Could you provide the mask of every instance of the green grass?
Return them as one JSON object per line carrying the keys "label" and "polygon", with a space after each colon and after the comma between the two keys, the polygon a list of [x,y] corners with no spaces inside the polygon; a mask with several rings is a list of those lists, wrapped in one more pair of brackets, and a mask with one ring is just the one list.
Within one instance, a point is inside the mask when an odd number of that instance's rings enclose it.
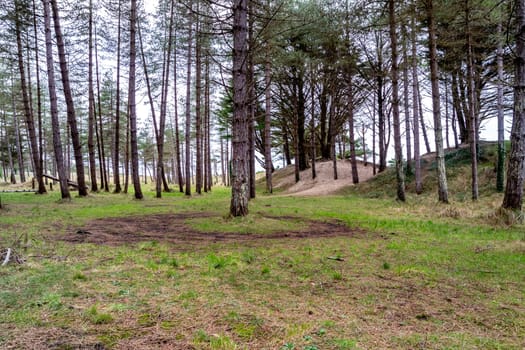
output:
{"label": "green grass", "polygon": [[[454,202],[447,206],[437,205],[431,195],[420,197],[409,194],[407,204],[402,204],[388,198],[365,198],[357,192],[322,198],[303,198],[261,195],[250,203],[250,215],[245,218],[228,219],[229,189],[216,188],[211,194],[186,198],[177,193],[165,194],[163,199],[155,199],[150,191],[142,202],[127,195],[97,194],[63,203],[55,192],[44,196],[29,194],[1,194],[6,209],[0,211],[0,247],[13,246],[28,259],[25,265],[0,267],[0,347],[28,348],[37,340],[63,336],[62,348],[101,343],[108,347],[136,347],[162,340],[167,347],[206,349],[365,349],[369,348],[486,349],[521,349],[525,344],[525,230],[523,226],[508,227],[497,224],[490,215],[500,197],[493,193],[477,203]],[[185,224],[204,232],[238,233],[244,236],[292,230],[308,230],[308,220],[328,221],[337,220],[359,231],[352,237],[274,239],[240,242],[214,242],[186,247],[161,241],[152,241],[116,246],[65,243],[56,239],[94,219],[180,212],[205,212],[210,217],[190,219]]]}

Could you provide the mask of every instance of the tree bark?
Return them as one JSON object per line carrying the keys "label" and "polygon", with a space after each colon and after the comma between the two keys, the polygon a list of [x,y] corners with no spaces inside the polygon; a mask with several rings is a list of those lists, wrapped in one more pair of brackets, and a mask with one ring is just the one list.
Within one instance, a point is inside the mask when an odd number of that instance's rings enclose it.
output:
{"label": "tree bark", "polygon": [[437,54],[436,33],[433,4],[433,0],[427,0],[427,15],[429,35],[430,69],[431,77],[433,110],[435,138],[437,171],[438,181],[438,198],[440,202],[448,203],[448,190],[445,165],[445,159],[443,145],[442,126],[441,122],[440,101]]}
{"label": "tree bark", "polygon": [[117,41],[117,57],[116,80],[115,122],[115,135],[113,155],[113,169],[114,193],[120,193],[122,190],[120,180],[119,160],[120,154],[120,106],[121,102],[120,97],[120,67],[121,59],[120,61],[121,49],[121,2],[122,1],[118,0],[118,4]]}
{"label": "tree bark", "polygon": [[265,65],[265,118],[264,131],[265,153],[264,157],[265,159],[265,172],[266,188],[266,192],[270,194],[273,193],[272,173],[271,138],[271,66],[270,57],[267,55]]}
{"label": "tree bark", "polygon": [[418,92],[419,94],[418,87],[417,44],[415,18],[415,13],[411,18],[411,56],[412,94],[413,134],[414,134],[414,160],[415,176],[416,192],[418,195],[422,193],[423,189],[422,184],[421,168],[420,149],[419,115],[418,100],[419,102]]}
{"label": "tree bark", "polygon": [[129,73],[129,91],[128,95],[129,101],[130,140],[131,152],[132,172],[132,176],[136,199],[142,199],[143,195],[141,189],[139,171],[139,163],[137,137],[137,124],[135,91],[136,87],[135,75],[136,73],[136,33],[137,11],[137,0],[131,0],[130,23],[130,50]]}
{"label": "tree bark", "polygon": [[64,163],[62,145],[60,133],[60,125],[58,115],[58,110],[56,89],[53,56],[52,47],[51,22],[50,7],[49,0],[43,0],[44,13],[45,29],[46,55],[48,81],[48,85],[50,100],[50,105],[51,119],[53,134],[53,147],[55,155],[55,162],[57,166],[59,180],[62,199],[69,199],[71,198],[68,185],[68,178],[65,170]]}
{"label": "tree bark", "polygon": [[200,29],[200,20],[197,16],[196,23],[195,55],[195,79],[196,83],[195,92],[195,118],[196,152],[195,185],[196,193],[201,195],[202,188],[203,174],[202,161],[203,163],[202,148],[202,115],[201,111],[202,89],[202,58],[200,45],[202,44]]}
{"label": "tree bark", "polygon": [[73,99],[69,78],[69,75],[65,50],[65,46],[60,23],[59,12],[56,0],[51,0],[51,3],[58,54],[62,79],[62,83],[66,102],[67,114],[67,118],[70,129],[73,146],[77,176],[78,190],[79,196],[85,196],[88,194],[85,182],[84,168],[82,148],[77,124]]}
{"label": "tree bark", "polygon": [[501,21],[498,25],[498,32],[497,63],[497,74],[498,78],[497,89],[497,107],[498,135],[498,146],[497,173],[496,188],[498,192],[503,192],[505,183],[505,142],[504,138],[505,136],[504,132],[505,132],[503,96],[504,72],[503,58],[502,37],[503,31]]}
{"label": "tree bark", "polygon": [[317,175],[316,172],[316,143],[315,120],[315,82],[313,66],[312,65],[311,92],[311,102],[310,132],[311,161],[312,179],[315,179]]}
{"label": "tree bark", "polygon": [[359,183],[359,178],[357,166],[356,153],[355,137],[354,112],[354,92],[352,74],[351,72],[347,72],[348,86],[348,114],[349,134],[350,152],[350,156],[352,176],[352,180],[354,184]]}
{"label": "tree bark", "polygon": [[92,0],[89,0],[89,14],[88,37],[88,143],[89,165],[91,185],[91,192],[97,192],[98,190],[96,172],[96,161],[94,140],[95,116],[95,101],[93,83],[93,7]]}
{"label": "tree bark", "polygon": [[477,172],[478,168],[477,149],[477,122],[474,91],[473,54],[472,39],[470,29],[470,10],[469,1],[467,0],[465,2],[466,31],[467,61],[467,94],[469,119],[470,123],[469,134],[470,149],[471,155],[471,188],[472,200],[476,201],[479,197],[478,182],[478,176]]}
{"label": "tree bark", "polygon": [[413,173],[412,166],[412,151],[411,128],[410,116],[409,99],[409,71],[408,48],[408,44],[407,46],[408,38],[407,29],[405,25],[403,25],[403,101],[404,101],[403,105],[405,121],[405,128],[406,150],[406,168],[405,170],[407,175],[411,175]]}
{"label": "tree bark", "polygon": [[[191,13],[189,16],[188,31],[187,55],[186,88],[185,117],[186,117],[185,124],[185,193],[186,196],[191,196],[191,133],[191,76],[192,54],[193,24]],[[190,4],[190,14],[192,10]]]}
{"label": "tree bark", "polygon": [[[40,157],[33,116],[31,112],[30,103],[26,82],[24,62],[23,61],[23,51],[21,35],[22,25],[18,14],[21,12],[20,5],[21,7],[20,1],[15,1],[16,10],[15,29],[16,33],[17,49],[18,66],[20,74],[20,80],[25,119],[29,136],[29,140],[31,147],[34,166],[34,174],[38,184],[37,194],[45,194],[46,190],[39,161]],[[23,169],[19,169],[22,177],[22,173]]]}
{"label": "tree bark", "polygon": [[515,7],[516,29],[516,43],[514,63],[515,69],[514,100],[513,122],[511,134],[511,146],[508,163],[507,174],[507,182],[502,207],[509,210],[521,212],[523,200],[523,189],[525,173],[525,0],[518,0]]}
{"label": "tree bark", "polygon": [[165,178],[164,153],[164,144],[166,124],[167,104],[169,81],[169,72],[171,61],[171,55],[174,21],[174,2],[171,0],[170,13],[170,19],[168,32],[168,44],[167,48],[166,59],[164,63],[165,67],[163,71],[161,101],[159,123],[159,128],[157,138],[157,151],[158,153],[156,187],[156,197],[161,199],[162,193],[162,185],[164,185],[164,190],[169,191]]}
{"label": "tree bark", "polygon": [[403,158],[401,142],[400,120],[399,109],[399,74],[398,59],[397,44],[396,21],[395,7],[394,0],[389,0],[389,26],[391,46],[391,53],[392,65],[391,69],[392,89],[392,102],[393,116],[394,138],[395,157],[397,186],[397,199],[404,202],[406,200],[405,191],[405,181],[403,167]]}
{"label": "tree bark", "polygon": [[174,66],[173,73],[174,85],[173,89],[174,95],[174,115],[173,113],[175,128],[175,145],[177,177],[177,179],[179,186],[179,192],[182,193],[184,192],[184,177],[182,173],[181,160],[180,137],[179,132],[178,109],[178,104],[177,81],[177,50],[173,50],[173,58]]}
{"label": "tree bark", "polygon": [[230,209],[230,214],[235,217],[240,216],[246,216],[248,212],[249,186],[249,179],[247,159],[248,143],[248,134],[247,95],[246,77],[247,63],[247,0],[234,0],[233,5],[233,91],[232,156],[232,195]]}

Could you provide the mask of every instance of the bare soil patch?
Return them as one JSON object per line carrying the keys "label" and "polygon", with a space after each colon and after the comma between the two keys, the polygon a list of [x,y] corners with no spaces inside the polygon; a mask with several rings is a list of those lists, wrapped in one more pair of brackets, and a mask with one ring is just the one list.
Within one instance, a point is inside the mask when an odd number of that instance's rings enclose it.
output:
{"label": "bare soil patch", "polygon": [[[198,231],[186,224],[187,220],[206,217],[212,218],[215,214],[205,213],[179,213],[177,214],[162,214],[143,216],[133,216],[99,219],[91,221],[80,227],[73,227],[69,229],[69,233],[61,237],[61,240],[72,243],[89,243],[115,246],[125,244],[130,244],[148,241],[153,241],[174,243],[183,246],[189,246],[204,245],[214,243],[244,242],[255,241],[263,239],[279,239],[288,238],[292,239],[349,236],[353,236],[364,233],[355,229],[351,229],[342,223],[334,221],[330,222],[308,221],[307,229],[271,232],[263,234],[211,232],[204,232]],[[284,217],[271,217],[275,219],[293,220],[298,218]]]}
{"label": "bare soil patch", "polygon": [[[312,179],[311,169],[304,170],[300,174],[300,181],[295,184],[295,176],[293,171],[287,171],[285,176],[274,185],[274,188],[280,188],[285,189],[284,193],[288,195],[305,196],[315,196],[336,194],[344,188],[349,186],[353,186],[351,162],[347,160],[338,160],[337,165],[338,179],[334,181],[333,162],[331,161],[316,162],[316,178]],[[362,162],[358,160],[357,165],[358,173],[360,182],[364,182],[373,177],[373,166],[370,162],[366,165]]]}

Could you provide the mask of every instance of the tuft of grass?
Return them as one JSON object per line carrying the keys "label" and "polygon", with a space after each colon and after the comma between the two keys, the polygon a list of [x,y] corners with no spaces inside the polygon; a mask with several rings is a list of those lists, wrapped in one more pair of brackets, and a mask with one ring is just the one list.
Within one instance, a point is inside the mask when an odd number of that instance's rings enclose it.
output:
{"label": "tuft of grass", "polygon": [[113,317],[108,313],[100,313],[95,305],[93,305],[88,309],[86,310],[85,315],[86,317],[92,324],[97,325],[108,324],[112,322],[113,321]]}

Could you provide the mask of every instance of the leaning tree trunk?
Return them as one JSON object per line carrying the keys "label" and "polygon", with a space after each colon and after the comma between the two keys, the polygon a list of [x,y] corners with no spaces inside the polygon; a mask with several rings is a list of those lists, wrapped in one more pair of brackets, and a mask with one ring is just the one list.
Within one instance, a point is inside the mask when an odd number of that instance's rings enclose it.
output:
{"label": "leaning tree trunk", "polygon": [[514,100],[514,107],[513,122],[511,134],[511,147],[509,157],[507,172],[507,181],[503,203],[503,208],[521,212],[523,199],[523,189],[525,173],[525,0],[518,0],[515,7],[517,32],[516,30],[515,69]]}
{"label": "leaning tree trunk", "polygon": [[129,67],[129,91],[128,95],[129,103],[130,142],[131,152],[132,176],[136,199],[142,199],[143,195],[141,189],[139,171],[138,142],[137,144],[137,126],[136,103],[136,76],[135,78],[136,70],[136,33],[137,11],[137,0],[131,0],[130,23],[130,56]]}
{"label": "leaning tree trunk", "polygon": [[427,5],[427,13],[429,36],[430,67],[431,77],[433,110],[436,151],[436,157],[438,181],[438,198],[440,202],[448,203],[448,191],[443,144],[440,104],[439,79],[438,74],[437,49],[436,36],[436,31],[434,19],[433,0],[428,0]]}
{"label": "leaning tree trunk", "polygon": [[15,1],[16,10],[15,29],[16,33],[17,49],[18,66],[20,74],[20,82],[22,93],[22,97],[24,108],[24,113],[29,136],[29,140],[31,147],[34,166],[34,174],[38,184],[38,188],[37,193],[41,194],[45,194],[46,192],[45,184],[43,180],[42,171],[39,160],[40,158],[38,145],[33,117],[31,112],[29,96],[28,94],[25,74],[25,69],[23,59],[23,51],[21,35],[21,20],[18,15],[23,11],[19,8],[21,5],[19,1]]}
{"label": "leaning tree trunk", "polygon": [[230,209],[231,216],[246,216],[248,212],[249,186],[248,161],[248,134],[247,95],[246,77],[247,73],[247,0],[234,0],[233,13],[234,22],[233,27],[233,107],[232,134],[232,195]]}
{"label": "leaning tree trunk", "polygon": [[391,70],[392,88],[392,104],[393,116],[394,138],[395,157],[397,186],[397,199],[404,202],[406,200],[405,191],[405,181],[403,169],[403,158],[401,142],[400,120],[399,111],[399,103],[398,70],[397,35],[396,30],[395,11],[394,0],[389,0],[389,24],[391,44],[392,66]]}
{"label": "leaning tree trunk", "polygon": [[53,56],[52,48],[53,42],[52,44],[51,26],[49,0],[43,0],[44,13],[45,31],[46,55],[49,94],[50,100],[51,121],[53,133],[53,146],[55,157],[55,163],[57,167],[61,193],[61,197],[64,199],[69,199],[71,198],[68,186],[68,178],[65,170],[60,132],[60,128],[55,80]]}
{"label": "leaning tree trunk", "polygon": [[67,112],[67,118],[70,129],[71,137],[73,145],[77,177],[79,196],[87,196],[87,188],[85,182],[84,168],[82,148],[76,119],[72,93],[70,85],[64,41],[61,28],[58,8],[56,0],[51,0],[51,4],[53,16],[56,41],[58,50],[58,54],[59,60]]}

